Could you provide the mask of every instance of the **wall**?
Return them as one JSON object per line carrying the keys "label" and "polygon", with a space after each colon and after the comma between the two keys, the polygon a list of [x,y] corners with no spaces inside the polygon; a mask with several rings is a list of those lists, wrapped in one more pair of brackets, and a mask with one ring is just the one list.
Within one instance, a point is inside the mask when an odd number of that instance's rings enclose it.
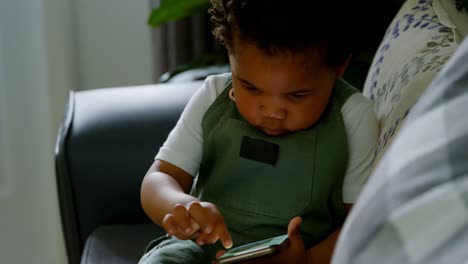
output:
{"label": "wall", "polygon": [[146,84],[153,82],[152,74],[151,41],[150,27],[145,25],[149,11],[150,1],[106,0],[74,0],[75,5],[77,26],[77,41],[79,56],[80,89],[88,89],[100,87]]}
{"label": "wall", "polygon": [[47,63],[43,5],[42,1],[33,0],[15,1],[1,1],[0,8],[0,83],[1,112],[0,131],[1,144],[0,193],[0,254],[2,263],[66,263],[62,234],[59,218],[57,197],[56,196],[53,165],[53,123]]}
{"label": "wall", "polygon": [[53,156],[56,133],[62,116],[69,89],[88,89],[111,86],[152,83],[149,28],[141,24],[146,18],[149,9],[144,1],[78,0],[1,0],[0,5],[0,263],[17,264],[31,263],[44,264],[62,264],[67,262],[58,207]]}

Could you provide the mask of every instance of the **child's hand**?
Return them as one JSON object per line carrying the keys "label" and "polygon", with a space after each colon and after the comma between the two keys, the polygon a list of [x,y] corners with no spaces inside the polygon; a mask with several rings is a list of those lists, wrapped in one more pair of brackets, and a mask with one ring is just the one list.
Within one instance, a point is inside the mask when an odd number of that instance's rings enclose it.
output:
{"label": "child's hand", "polygon": [[174,207],[173,211],[164,217],[162,224],[168,234],[184,240],[195,238],[198,245],[208,244],[212,244],[220,240],[225,248],[230,248],[232,245],[232,240],[229,232],[225,224],[223,217],[214,204],[206,202],[197,202],[199,201],[190,203],[186,206],[178,204]]}
{"label": "child's hand", "polygon": [[[276,264],[293,263],[298,264],[307,263],[307,257],[305,249],[303,240],[300,234],[300,226],[303,220],[299,217],[295,217],[289,222],[288,229],[288,234],[289,242],[285,246],[280,248],[278,254],[258,258],[243,262],[241,263],[245,264]],[[221,250],[216,253],[216,259],[223,255],[226,251]]]}

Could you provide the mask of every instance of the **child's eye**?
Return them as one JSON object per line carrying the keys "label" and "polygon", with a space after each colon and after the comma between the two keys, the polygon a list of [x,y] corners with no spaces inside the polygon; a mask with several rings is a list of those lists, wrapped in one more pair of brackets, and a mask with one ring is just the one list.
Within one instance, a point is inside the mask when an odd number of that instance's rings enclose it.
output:
{"label": "child's eye", "polygon": [[303,92],[299,92],[297,93],[293,93],[288,95],[289,98],[293,100],[296,100],[301,99],[307,96],[307,93]]}
{"label": "child's eye", "polygon": [[250,86],[244,85],[245,89],[251,92],[258,93],[261,91],[257,88],[252,86]]}

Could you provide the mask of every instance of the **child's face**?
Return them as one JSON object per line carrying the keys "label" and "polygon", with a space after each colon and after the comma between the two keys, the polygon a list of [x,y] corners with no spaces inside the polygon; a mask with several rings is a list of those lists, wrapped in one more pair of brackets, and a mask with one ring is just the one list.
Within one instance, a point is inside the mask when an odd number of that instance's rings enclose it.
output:
{"label": "child's face", "polygon": [[234,50],[229,56],[232,74],[235,102],[238,109],[242,116],[252,125],[268,135],[277,136],[311,127],[320,117],[327,105],[335,80],[343,74],[346,65],[337,69],[323,66],[317,51],[312,51],[305,53],[280,53],[269,56],[252,43],[238,41],[234,38]]}

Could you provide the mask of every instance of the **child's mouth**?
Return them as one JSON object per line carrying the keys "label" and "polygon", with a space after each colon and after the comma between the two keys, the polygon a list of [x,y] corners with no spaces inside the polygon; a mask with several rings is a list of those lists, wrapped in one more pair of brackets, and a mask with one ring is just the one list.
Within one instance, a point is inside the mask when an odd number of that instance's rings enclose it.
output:
{"label": "child's mouth", "polygon": [[264,132],[266,134],[272,136],[280,136],[278,135],[286,134],[287,132],[287,130],[283,129],[271,129],[263,127],[260,127],[260,130]]}

